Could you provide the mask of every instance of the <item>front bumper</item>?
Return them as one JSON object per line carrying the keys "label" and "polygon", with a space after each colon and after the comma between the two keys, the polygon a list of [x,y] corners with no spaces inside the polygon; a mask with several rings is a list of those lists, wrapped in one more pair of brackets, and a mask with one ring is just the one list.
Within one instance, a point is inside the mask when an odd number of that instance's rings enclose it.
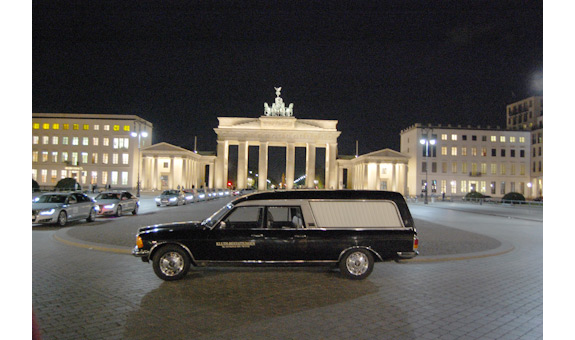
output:
{"label": "front bumper", "polygon": [[137,246],[135,246],[132,251],[132,254],[133,256],[141,258],[143,262],[149,262],[149,257],[150,251],[148,250],[142,249]]}
{"label": "front bumper", "polygon": [[44,216],[38,215],[32,217],[32,224],[47,224],[56,223],[57,221],[57,217],[51,216]]}
{"label": "front bumper", "polygon": [[[57,209],[42,210],[40,209],[32,209],[32,224],[47,224],[56,223],[58,220],[58,216],[60,211]],[[49,211],[53,212],[51,213],[45,213]]]}

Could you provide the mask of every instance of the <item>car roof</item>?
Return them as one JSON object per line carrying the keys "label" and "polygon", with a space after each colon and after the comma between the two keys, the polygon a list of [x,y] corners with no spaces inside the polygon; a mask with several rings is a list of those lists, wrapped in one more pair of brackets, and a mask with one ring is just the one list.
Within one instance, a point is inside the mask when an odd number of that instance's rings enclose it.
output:
{"label": "car roof", "polygon": [[344,199],[385,200],[404,201],[403,197],[400,193],[388,191],[368,190],[288,190],[284,191],[271,191],[254,193],[248,194],[237,199],[235,203],[238,203],[242,201],[261,200],[274,200],[297,199]]}

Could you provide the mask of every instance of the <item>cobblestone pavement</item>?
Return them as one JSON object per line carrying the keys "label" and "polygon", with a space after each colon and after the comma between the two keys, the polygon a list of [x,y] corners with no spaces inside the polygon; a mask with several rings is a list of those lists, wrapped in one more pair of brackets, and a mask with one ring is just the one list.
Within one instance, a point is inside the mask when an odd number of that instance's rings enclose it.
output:
{"label": "cobblestone pavement", "polygon": [[497,256],[469,258],[454,254],[455,261],[398,263],[392,262],[377,264],[371,276],[362,282],[341,279],[338,272],[325,269],[241,269],[232,268],[193,270],[183,281],[163,282],[155,276],[151,266],[129,255],[98,251],[68,245],[53,239],[58,230],[49,228],[33,230],[33,305],[44,339],[463,339],[541,339],[543,334],[543,266],[542,225],[540,221],[449,209],[439,209],[435,206],[412,205],[411,210],[416,220],[430,222],[459,231],[461,236],[471,233],[482,235],[512,246]]}

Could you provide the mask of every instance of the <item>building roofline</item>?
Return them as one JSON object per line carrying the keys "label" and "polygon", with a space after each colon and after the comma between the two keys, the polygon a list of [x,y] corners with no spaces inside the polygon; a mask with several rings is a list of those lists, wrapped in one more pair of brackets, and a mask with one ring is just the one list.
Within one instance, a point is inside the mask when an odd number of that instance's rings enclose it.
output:
{"label": "building roofline", "polygon": [[32,118],[56,118],[79,119],[92,119],[99,120],[97,119],[116,120],[135,120],[144,122],[148,125],[153,127],[152,123],[136,115],[116,114],[94,114],[72,113],[32,113]]}
{"label": "building roofline", "polygon": [[490,126],[491,125],[483,126],[480,125],[476,126],[468,125],[464,126],[459,124],[458,125],[446,124],[448,125],[437,124],[439,125],[427,124],[427,125],[419,123],[415,123],[407,128],[401,130],[400,135],[411,130],[418,129],[435,129],[440,130],[438,129],[453,130],[463,130],[486,131],[514,132],[530,132],[527,130],[522,130],[502,128],[502,127],[498,125],[494,127]]}

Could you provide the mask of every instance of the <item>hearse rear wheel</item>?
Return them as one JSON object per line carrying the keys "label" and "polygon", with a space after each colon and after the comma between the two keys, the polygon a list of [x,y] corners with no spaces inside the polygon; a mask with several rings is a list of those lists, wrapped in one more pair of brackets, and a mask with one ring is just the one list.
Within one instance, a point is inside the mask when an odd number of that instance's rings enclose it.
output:
{"label": "hearse rear wheel", "polygon": [[178,246],[174,245],[168,245],[159,249],[153,258],[153,269],[157,276],[163,280],[170,281],[181,279],[186,275],[189,269],[191,262],[190,258],[185,250]]}
{"label": "hearse rear wheel", "polygon": [[363,249],[352,249],[345,253],[340,262],[339,267],[342,274],[346,277],[351,279],[360,280],[364,279],[370,275],[373,269],[374,261],[373,255],[367,250]]}

